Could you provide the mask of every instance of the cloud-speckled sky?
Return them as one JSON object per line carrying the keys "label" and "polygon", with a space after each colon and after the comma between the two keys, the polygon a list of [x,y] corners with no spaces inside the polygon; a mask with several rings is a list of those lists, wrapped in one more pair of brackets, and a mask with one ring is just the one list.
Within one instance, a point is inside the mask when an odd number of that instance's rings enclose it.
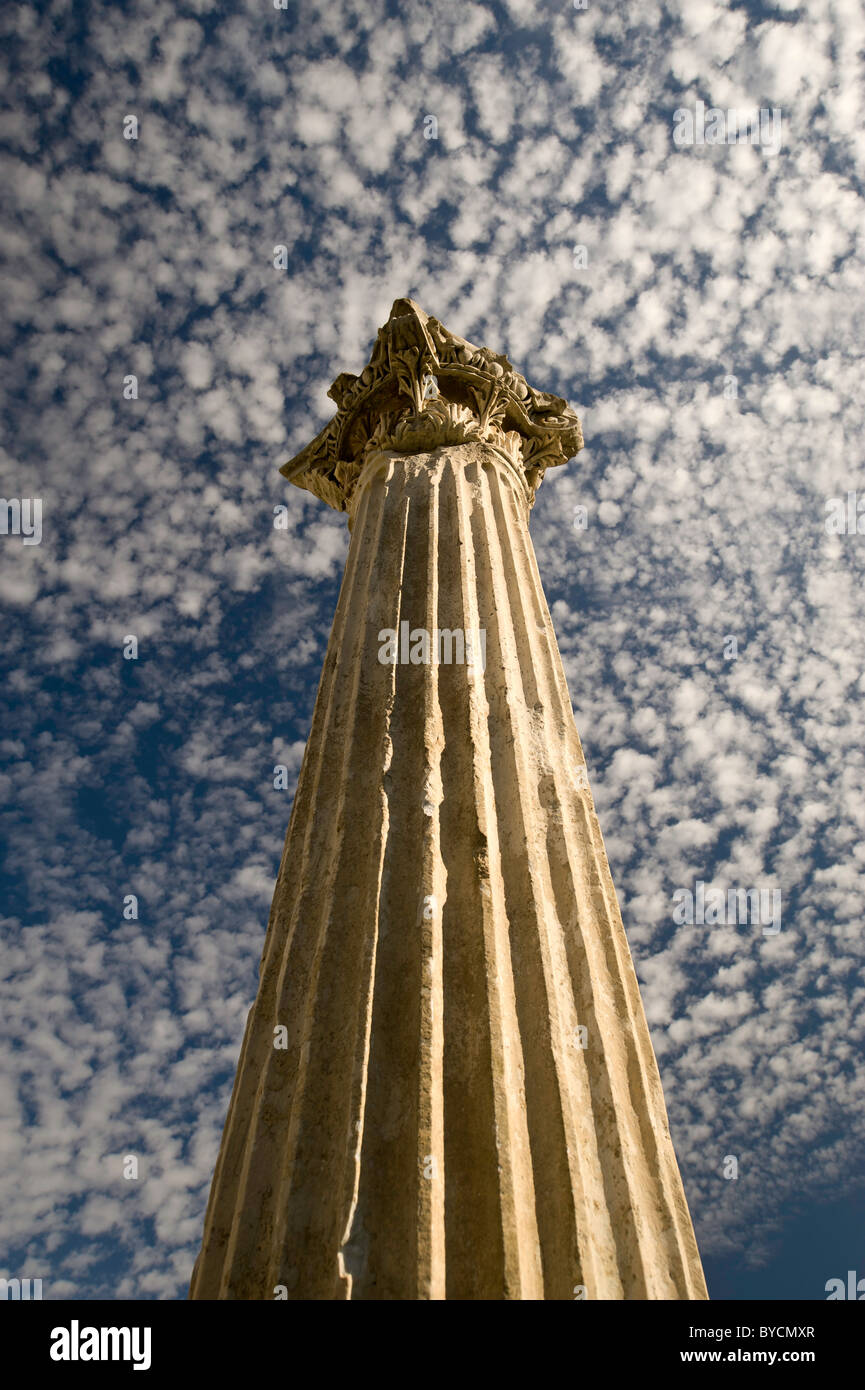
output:
{"label": "cloud-speckled sky", "polygon": [[[339,371],[359,371],[394,298],[409,294],[456,332],[507,354],[537,387],[565,395],[581,415],[587,447],[569,466],[547,473],[531,526],[662,1074],[677,1152],[714,1296],[825,1298],[825,1281],[864,1267],[865,997],[861,911],[865,882],[863,535],[826,532],[826,500],[861,488],[865,318],[865,15],[858,0],[724,4],[711,0],[543,0],[341,0],[275,9],[272,1],[80,4],[7,4],[0,15],[0,178],[3,194],[1,495],[42,500],[41,543],[0,534],[3,675],[0,786],[3,825],[0,1131],[0,1275],[43,1278],[45,1298],[185,1297],[247,1010],[254,995],[266,917],[348,543],[345,519],[284,482],[277,470],[334,412],[325,390]],[[675,925],[673,894],[698,882],[782,892],[782,927]],[[782,112],[779,145],[674,143],[674,112],[713,107]],[[274,764],[291,768],[290,789],[273,788]],[[289,507],[288,530],[272,527],[277,504]],[[139,1156],[139,1178],[122,1177],[127,1154]],[[122,915],[128,894],[139,898],[139,920]]]}

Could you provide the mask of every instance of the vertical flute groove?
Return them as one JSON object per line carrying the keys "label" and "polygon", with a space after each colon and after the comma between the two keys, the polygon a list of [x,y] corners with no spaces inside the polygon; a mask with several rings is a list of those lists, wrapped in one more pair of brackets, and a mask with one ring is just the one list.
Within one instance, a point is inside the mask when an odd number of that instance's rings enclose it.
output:
{"label": "vertical flute groove", "polygon": [[[191,1288],[191,1297],[322,1299],[572,1299],[582,1288],[589,1299],[705,1298],[705,1284],[668,1126],[660,1079],[591,794],[573,775],[583,760],[562,665],[528,530],[525,484],[504,451],[475,440],[406,454],[371,454],[352,506],[352,539],[265,938],[258,998],[249,1016]],[[485,661],[435,661],[436,633],[483,633]],[[413,633],[427,633],[429,660],[411,658]],[[382,660],[382,632],[396,633],[396,651]],[[274,1030],[282,1028],[287,1046],[274,1047]]]}

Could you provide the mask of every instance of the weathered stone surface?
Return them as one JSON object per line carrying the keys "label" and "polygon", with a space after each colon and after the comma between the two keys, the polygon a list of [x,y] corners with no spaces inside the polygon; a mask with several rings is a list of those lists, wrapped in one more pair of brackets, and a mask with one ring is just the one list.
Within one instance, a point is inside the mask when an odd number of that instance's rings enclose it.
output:
{"label": "weathered stone surface", "polygon": [[[585,771],[562,666],[527,527],[534,485],[519,449],[478,433],[451,440],[461,421],[441,406],[421,420],[431,402],[413,402],[353,456],[338,448],[348,480],[307,450],[294,480],[350,511],[353,536],[267,929],[258,997],[250,1013],[190,1295],[202,1299],[572,1299],[581,1287],[589,1299],[701,1299],[707,1292],[669,1131],[660,1080]],[[381,661],[382,631],[483,632],[468,662]],[[578,435],[559,401],[558,448],[575,449]]]}

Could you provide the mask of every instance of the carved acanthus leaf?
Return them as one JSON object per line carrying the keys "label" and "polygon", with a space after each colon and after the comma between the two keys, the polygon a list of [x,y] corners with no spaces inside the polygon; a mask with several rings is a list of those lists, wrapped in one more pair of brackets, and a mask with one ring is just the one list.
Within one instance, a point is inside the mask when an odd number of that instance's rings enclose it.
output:
{"label": "carved acanthus leaf", "polygon": [[[522,474],[532,492],[546,467],[565,462],[583,446],[579,420],[563,399],[532,388],[503,355],[473,345],[448,330],[409,299],[396,300],[387,324],[380,330],[369,361],[359,376],[342,372],[328,391],[339,407],[336,416],[305,449],[280,469],[284,475],[332,505],[345,510],[369,450],[388,449],[416,452],[470,439],[488,442],[502,450]],[[435,377],[437,396],[424,386],[427,377]]]}

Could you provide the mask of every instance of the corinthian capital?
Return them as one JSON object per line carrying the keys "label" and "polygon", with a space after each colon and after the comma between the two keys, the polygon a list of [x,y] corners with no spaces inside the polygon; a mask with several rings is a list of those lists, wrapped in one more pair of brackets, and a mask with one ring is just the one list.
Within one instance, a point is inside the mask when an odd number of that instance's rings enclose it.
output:
{"label": "corinthian capital", "polygon": [[335,416],[315,438],[280,470],[287,479],[339,510],[347,510],[369,454],[391,451],[407,455],[469,440],[483,441],[505,455],[525,480],[530,503],[547,467],[564,464],[583,447],[580,421],[564,399],[532,388],[504,356],[471,344],[428,316],[412,299],[396,299],[387,323],[380,329],[368,364],[358,376],[342,372],[328,391],[338,408]]}

